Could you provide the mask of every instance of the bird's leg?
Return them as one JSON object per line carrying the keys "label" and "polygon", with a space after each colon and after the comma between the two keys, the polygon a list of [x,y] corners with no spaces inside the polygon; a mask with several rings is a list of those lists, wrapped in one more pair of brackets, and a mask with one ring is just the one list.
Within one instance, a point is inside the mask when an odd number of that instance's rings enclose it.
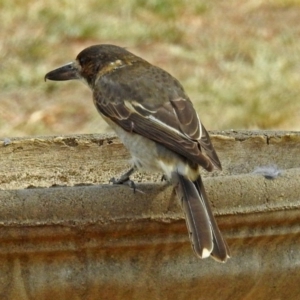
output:
{"label": "bird's leg", "polygon": [[168,181],[169,183],[169,181],[166,175],[164,173],[161,177],[161,182],[166,181]]}
{"label": "bird's leg", "polygon": [[110,183],[117,184],[125,184],[132,188],[134,192],[136,191],[136,187],[134,182],[131,179],[130,181],[130,177],[136,170],[135,166],[134,168],[133,166],[131,169],[122,175],[121,176],[119,179],[115,179],[114,177],[109,180]]}
{"label": "bird's leg", "polygon": [[118,179],[115,179],[114,176],[111,180],[110,178],[110,182],[114,183],[115,184],[123,184],[123,183],[128,181],[129,179],[130,181],[130,177],[135,171],[136,170],[135,167],[133,167],[125,173],[121,175],[122,176]]}

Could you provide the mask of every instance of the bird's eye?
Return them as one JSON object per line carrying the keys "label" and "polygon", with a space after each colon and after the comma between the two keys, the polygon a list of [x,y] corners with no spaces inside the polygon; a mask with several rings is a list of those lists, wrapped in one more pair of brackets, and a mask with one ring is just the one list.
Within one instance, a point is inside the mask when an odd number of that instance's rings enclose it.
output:
{"label": "bird's eye", "polygon": [[79,62],[81,66],[85,64],[86,60],[86,58],[84,57],[80,57],[79,60]]}

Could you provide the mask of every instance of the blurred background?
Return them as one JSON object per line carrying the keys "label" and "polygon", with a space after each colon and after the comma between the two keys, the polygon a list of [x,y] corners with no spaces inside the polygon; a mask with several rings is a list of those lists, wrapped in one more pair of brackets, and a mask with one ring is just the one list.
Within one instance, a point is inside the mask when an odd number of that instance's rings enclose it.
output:
{"label": "blurred background", "polygon": [[180,80],[195,106],[204,124],[209,130],[244,129],[265,129],[300,130],[300,0],[276,0],[263,1],[247,0],[243,1],[161,0],[88,0],[82,1],[62,0],[42,1],[0,0],[0,137],[67,134],[72,133],[97,133],[110,131],[93,106],[92,95],[88,88],[79,82],[44,82],[45,73],[74,59],[81,50],[93,44],[110,43],[125,47],[130,51],[163,68]]}

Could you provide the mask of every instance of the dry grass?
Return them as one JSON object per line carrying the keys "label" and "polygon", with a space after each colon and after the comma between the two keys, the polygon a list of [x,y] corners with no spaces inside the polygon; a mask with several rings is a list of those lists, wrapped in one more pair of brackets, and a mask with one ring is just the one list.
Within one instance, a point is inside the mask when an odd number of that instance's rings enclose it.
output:
{"label": "dry grass", "polygon": [[281,129],[300,130],[300,2],[279,0],[267,1],[204,1],[194,0],[190,1],[130,0],[126,1],[90,0],[80,2],[68,0],[39,1],[1,0],[0,5],[0,137],[16,136],[76,133],[93,133],[106,131],[107,127],[98,115],[92,103],[90,90],[77,82],[43,83],[43,77],[46,72],[74,58],[78,52],[87,46],[98,43],[112,43],[123,46],[153,63],[167,70],[181,81],[194,103],[208,129]]}

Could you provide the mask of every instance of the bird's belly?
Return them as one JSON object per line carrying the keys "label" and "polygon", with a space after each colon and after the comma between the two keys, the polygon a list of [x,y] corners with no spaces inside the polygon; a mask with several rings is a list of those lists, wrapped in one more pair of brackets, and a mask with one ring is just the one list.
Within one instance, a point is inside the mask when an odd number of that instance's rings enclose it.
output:
{"label": "bird's belly", "polygon": [[172,172],[176,172],[187,177],[192,180],[195,180],[199,175],[199,168],[191,167],[187,160],[178,154],[168,149],[162,145],[142,136],[138,134],[128,132],[117,126],[114,129],[122,142],[129,151],[132,157],[132,162],[139,170],[144,171],[158,172],[163,173],[169,180],[172,176]]}
{"label": "bird's belly", "polygon": [[159,163],[161,159],[161,153],[159,153],[157,145],[154,141],[150,140],[139,135],[138,134],[125,132],[117,133],[122,142],[129,151],[132,157],[132,163],[140,170],[156,172],[161,172],[162,169]]}

